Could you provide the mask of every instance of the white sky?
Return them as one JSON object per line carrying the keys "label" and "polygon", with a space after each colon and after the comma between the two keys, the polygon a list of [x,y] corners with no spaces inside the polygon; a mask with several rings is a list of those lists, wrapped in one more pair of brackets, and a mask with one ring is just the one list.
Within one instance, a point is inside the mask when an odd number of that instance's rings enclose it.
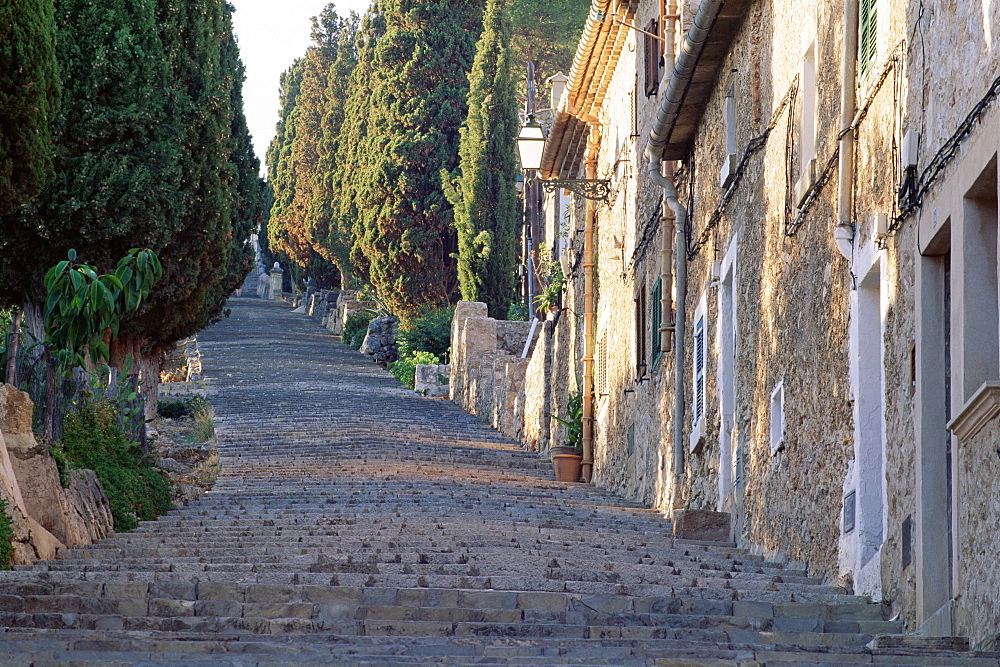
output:
{"label": "white sky", "polygon": [[[261,159],[262,173],[265,152],[274,134],[279,108],[279,76],[297,58],[303,56],[310,42],[311,17],[318,15],[330,2],[326,0],[229,0],[236,8],[234,15],[234,27],[247,75],[243,91],[245,111],[256,154]],[[345,16],[352,10],[362,15],[370,4],[370,0],[337,0],[333,2],[338,14]]]}

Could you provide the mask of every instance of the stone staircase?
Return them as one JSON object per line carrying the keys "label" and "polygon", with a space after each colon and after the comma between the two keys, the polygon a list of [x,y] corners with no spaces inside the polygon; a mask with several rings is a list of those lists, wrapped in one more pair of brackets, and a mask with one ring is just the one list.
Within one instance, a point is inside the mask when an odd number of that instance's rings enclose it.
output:
{"label": "stone staircase", "polygon": [[206,374],[213,384],[223,471],[214,489],[187,507],[87,548],[63,551],[59,558],[0,574],[0,665],[202,664],[207,665],[337,664],[698,665],[1000,665],[1000,654],[969,653],[959,641],[931,641],[897,636],[902,624],[885,619],[886,609],[809,577],[800,569],[754,556],[731,546],[671,539],[671,526],[659,514],[592,487],[554,483],[547,464],[445,401],[426,399],[400,388],[393,378],[281,304],[243,298],[233,300],[234,316],[200,335]]}

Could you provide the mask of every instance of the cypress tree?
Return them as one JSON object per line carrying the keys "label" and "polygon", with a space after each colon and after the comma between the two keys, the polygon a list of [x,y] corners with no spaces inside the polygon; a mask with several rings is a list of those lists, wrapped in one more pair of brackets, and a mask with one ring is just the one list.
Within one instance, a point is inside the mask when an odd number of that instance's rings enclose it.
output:
{"label": "cypress tree", "polygon": [[55,32],[52,0],[11,0],[0,5],[0,214],[10,214],[21,204],[33,198],[54,174],[49,152],[50,132],[49,125],[57,113],[59,98],[59,74],[55,51]]}
{"label": "cypress tree", "polygon": [[345,116],[345,109],[352,74],[358,62],[357,45],[360,18],[353,12],[346,18],[325,22],[329,32],[336,35],[336,53],[329,68],[323,95],[323,115],[320,126],[320,137],[317,146],[317,165],[312,182],[313,202],[306,219],[306,234],[313,248],[340,269],[341,285],[349,286],[353,271],[350,254],[352,236],[350,226],[340,215],[338,191],[338,156],[341,139],[341,130]]}
{"label": "cypress tree", "polygon": [[146,358],[199,330],[220,314],[218,296],[229,266],[232,237],[231,218],[235,170],[229,159],[235,147],[230,135],[232,123],[231,80],[223,70],[223,45],[228,33],[229,7],[217,0],[189,0],[181,4],[170,0],[158,0],[159,16],[170,79],[170,119],[176,123],[179,177],[177,183],[181,209],[173,224],[173,231],[158,252],[165,274],[139,314],[123,323],[120,349],[112,350],[113,361],[128,352]]}
{"label": "cypress tree", "polygon": [[356,240],[363,232],[360,216],[359,198],[361,194],[365,169],[371,162],[373,140],[368,131],[369,125],[370,94],[373,80],[376,75],[375,60],[376,49],[387,29],[379,3],[375,0],[363,17],[356,38],[357,62],[349,78],[347,98],[344,103],[344,113],[333,154],[336,168],[329,172],[331,204],[331,217],[338,225],[339,240],[349,244],[348,260],[355,276],[366,283],[369,279],[369,262]]}
{"label": "cypress tree", "polygon": [[167,113],[168,75],[156,20],[155,0],[105,0],[99,7],[87,0],[58,0],[58,59],[65,79],[61,111],[52,123],[54,178],[36,199],[2,221],[6,233],[0,241],[0,300],[21,304],[26,298],[37,303],[43,295],[42,276],[48,267],[65,258],[67,249],[76,248],[81,259],[109,273],[129,248],[143,246],[159,251],[171,234],[180,206],[175,184],[180,178],[175,134]]}
{"label": "cypress tree", "polygon": [[458,128],[466,116],[467,76],[475,51],[475,39],[481,27],[481,5],[473,0],[386,0],[381,8],[386,30],[374,47],[373,73],[367,89],[358,94],[371,95],[366,116],[369,135],[366,165],[350,177],[358,180],[358,231],[355,240],[355,253],[366,256],[369,281],[390,310],[406,318],[426,304],[448,302],[457,286],[454,255],[457,249],[451,209],[441,187],[440,170],[452,171],[457,165]]}
{"label": "cypress tree", "polygon": [[514,142],[519,129],[509,46],[509,23],[505,7],[499,0],[488,0],[483,21],[483,32],[477,44],[474,63],[469,77],[468,116],[462,131],[459,150],[460,162],[456,178],[445,176],[445,191],[454,208],[458,245],[457,270],[463,300],[486,302],[491,317],[505,319],[514,292],[518,242],[519,208],[515,185],[518,171]]}
{"label": "cypress tree", "polygon": [[298,105],[307,59],[302,58],[295,61],[291,67],[283,73],[280,79],[281,90],[279,120],[266,156],[269,177],[268,183],[272,191],[273,200],[268,223],[268,237],[271,250],[291,264],[299,267],[308,266],[312,251],[301,224],[296,224],[291,213],[295,207],[297,166],[294,151],[296,138],[299,127],[298,118],[302,113]]}
{"label": "cypress tree", "polygon": [[245,280],[254,264],[254,249],[249,242],[250,236],[258,231],[264,219],[265,206],[268,202],[265,197],[266,185],[259,175],[260,163],[254,152],[251,137],[243,109],[242,89],[245,78],[245,67],[240,59],[238,46],[233,36],[230,17],[223,45],[223,70],[230,80],[230,106],[232,113],[230,132],[233,150],[228,159],[236,171],[233,183],[233,204],[231,218],[233,244],[227,274],[217,298],[224,299]]}

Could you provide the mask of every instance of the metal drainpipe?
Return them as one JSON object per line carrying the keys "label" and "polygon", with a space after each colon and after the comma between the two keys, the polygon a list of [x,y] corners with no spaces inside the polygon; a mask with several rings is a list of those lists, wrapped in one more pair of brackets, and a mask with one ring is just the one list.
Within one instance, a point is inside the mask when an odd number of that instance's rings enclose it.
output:
{"label": "metal drainpipe", "polygon": [[[672,266],[672,236],[668,231],[675,222],[674,217],[664,194],[660,222],[662,231],[660,261],[661,272],[660,327],[659,332],[661,353],[670,349],[670,336],[673,331],[673,319],[672,315],[673,305],[671,264]],[[672,72],[675,59],[675,40],[678,12],[675,0],[671,0],[666,7],[661,0],[661,20],[663,24],[664,39],[661,45],[664,61],[664,72]],[[663,166],[663,172],[668,179],[673,179],[673,162],[667,161]]]}
{"label": "metal drainpipe", "polygon": [[842,82],[840,124],[842,133],[839,140],[838,177],[838,199],[837,222],[834,232],[834,237],[838,250],[849,262],[853,262],[853,242],[855,231],[852,214],[854,174],[854,132],[851,128],[855,114],[856,100],[856,58],[859,12],[857,0],[844,0],[844,25],[842,63]]}
{"label": "metal drainpipe", "polygon": [[677,299],[675,326],[675,342],[674,387],[675,397],[673,428],[673,463],[674,485],[672,506],[680,499],[680,487],[684,479],[684,451],[683,431],[685,414],[684,373],[685,333],[686,320],[685,315],[686,279],[686,247],[685,232],[687,211],[678,199],[676,187],[671,177],[660,174],[660,161],[647,152],[649,158],[648,171],[651,179],[664,189],[664,200],[675,216],[674,231],[674,270],[676,283]]}
{"label": "metal drainpipe", "polygon": [[[595,329],[594,268],[594,255],[593,240],[596,202],[587,198],[585,219],[583,260],[584,282],[584,320],[583,393],[582,437],[583,443],[582,475],[585,482],[591,482],[593,465],[593,409]],[[599,125],[592,123],[589,131],[586,162],[586,179],[596,179],[597,158],[600,136]]]}

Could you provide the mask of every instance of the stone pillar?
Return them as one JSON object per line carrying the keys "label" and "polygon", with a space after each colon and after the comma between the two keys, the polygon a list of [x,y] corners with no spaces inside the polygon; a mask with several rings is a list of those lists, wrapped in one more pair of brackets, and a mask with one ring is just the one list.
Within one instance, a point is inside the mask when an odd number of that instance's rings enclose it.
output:
{"label": "stone pillar", "polygon": [[280,267],[280,263],[276,261],[270,273],[270,299],[275,300],[282,300],[282,295],[283,289],[282,285],[283,279],[283,271]]}

